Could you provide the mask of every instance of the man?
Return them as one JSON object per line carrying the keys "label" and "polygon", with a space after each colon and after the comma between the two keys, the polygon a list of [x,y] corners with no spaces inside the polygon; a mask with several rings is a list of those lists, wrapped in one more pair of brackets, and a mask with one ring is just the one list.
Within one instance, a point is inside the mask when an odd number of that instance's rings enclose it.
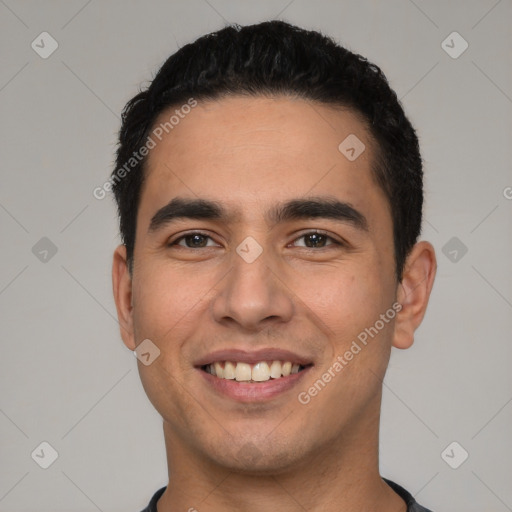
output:
{"label": "man", "polygon": [[118,206],[123,244],[114,251],[113,287],[123,342],[137,354],[140,375],[146,393],[163,420],[170,483],[154,495],[146,511],[343,511],[426,512],[401,486],[380,477],[378,462],[378,438],[382,385],[392,346],[405,350],[413,343],[414,333],[424,317],[435,274],[436,262],[432,244],[418,241],[422,212],[422,167],[416,134],[380,69],[320,34],[275,21],[246,27],[228,27],[185,46],[167,60],[149,87],[131,100],[124,110],[116,166],[111,179]]}

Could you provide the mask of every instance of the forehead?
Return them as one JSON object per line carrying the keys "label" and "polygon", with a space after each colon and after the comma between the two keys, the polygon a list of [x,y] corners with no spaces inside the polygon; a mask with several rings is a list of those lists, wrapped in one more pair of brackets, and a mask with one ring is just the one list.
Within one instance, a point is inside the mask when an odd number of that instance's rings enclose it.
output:
{"label": "forehead", "polygon": [[[346,108],[335,108],[318,103],[289,97],[252,97],[230,96],[220,99],[200,102],[193,108],[180,111],[180,106],[173,107],[160,115],[153,127],[167,127],[161,135],[161,140],[154,137],[155,146],[149,153],[146,168],[146,178],[142,194],[139,214],[147,216],[176,196],[199,197],[222,201],[240,216],[250,218],[262,214],[261,207],[300,197],[325,194],[337,196],[356,207],[372,204],[377,209],[387,209],[386,201],[371,172],[374,144],[365,124],[358,115]],[[346,148],[359,152],[356,159],[347,158]],[[167,123],[173,114],[173,124]]]}
{"label": "forehead", "polygon": [[[213,100],[199,101],[193,109],[187,108],[188,114],[174,115],[187,105],[172,107],[161,113],[153,127],[160,130],[164,140],[157,140],[157,146],[149,155],[149,166],[167,150],[173,150],[176,156],[184,156],[191,160],[196,157],[217,155],[224,158],[227,156],[236,157],[238,153],[250,151],[261,158],[266,152],[270,158],[275,158],[275,152],[282,154],[286,152],[288,156],[304,156],[309,160],[317,157],[322,152],[329,156],[339,156],[339,145],[347,136],[351,135],[374,145],[361,115],[346,107],[321,104],[313,101],[285,96],[270,97],[233,95]],[[369,156],[370,150],[362,158]],[[226,151],[232,152],[229,156]]]}

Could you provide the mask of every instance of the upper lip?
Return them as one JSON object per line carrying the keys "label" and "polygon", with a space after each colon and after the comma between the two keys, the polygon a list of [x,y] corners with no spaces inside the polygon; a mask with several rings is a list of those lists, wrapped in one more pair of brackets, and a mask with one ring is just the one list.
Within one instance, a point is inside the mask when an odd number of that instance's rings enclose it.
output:
{"label": "upper lip", "polygon": [[197,367],[219,362],[229,361],[234,362],[243,362],[249,364],[254,364],[263,361],[288,361],[305,366],[306,365],[312,364],[312,360],[308,358],[286,350],[271,348],[266,348],[253,351],[249,351],[241,349],[230,349],[218,350],[205,355],[196,360],[194,364]]}

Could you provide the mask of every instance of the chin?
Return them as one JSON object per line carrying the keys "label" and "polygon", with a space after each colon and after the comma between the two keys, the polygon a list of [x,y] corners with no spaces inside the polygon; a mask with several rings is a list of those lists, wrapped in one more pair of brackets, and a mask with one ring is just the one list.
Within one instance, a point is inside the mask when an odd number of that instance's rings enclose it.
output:
{"label": "chin", "polygon": [[234,443],[230,440],[226,449],[219,453],[219,447],[222,444],[217,442],[213,451],[208,450],[207,457],[211,459],[214,463],[234,472],[255,475],[266,475],[283,473],[295,466],[302,456],[301,450],[291,445],[289,436],[286,442],[273,439],[260,440],[254,439],[253,440],[241,439]]}

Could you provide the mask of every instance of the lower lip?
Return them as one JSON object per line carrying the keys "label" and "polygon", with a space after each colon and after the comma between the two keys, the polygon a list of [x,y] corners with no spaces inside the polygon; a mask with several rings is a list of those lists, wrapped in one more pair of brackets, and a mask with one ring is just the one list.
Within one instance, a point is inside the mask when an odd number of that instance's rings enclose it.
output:
{"label": "lower lip", "polygon": [[313,366],[308,366],[300,372],[276,379],[271,379],[267,381],[251,383],[247,382],[239,382],[235,380],[219,378],[199,369],[198,370],[209,385],[220,394],[241,402],[260,402],[272,399],[288,391],[298,384]]}

